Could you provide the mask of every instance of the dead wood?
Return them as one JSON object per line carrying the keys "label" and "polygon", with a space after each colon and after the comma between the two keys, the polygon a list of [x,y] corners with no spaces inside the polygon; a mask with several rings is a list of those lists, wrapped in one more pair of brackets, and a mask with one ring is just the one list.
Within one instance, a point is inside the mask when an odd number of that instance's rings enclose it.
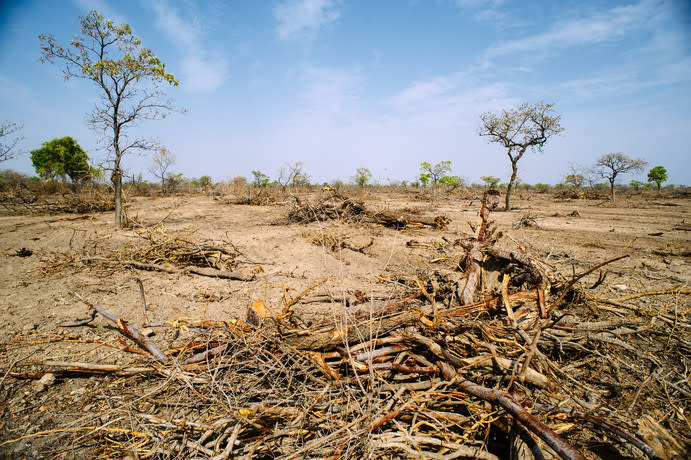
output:
{"label": "dead wood", "polygon": [[[494,245],[498,237],[490,217],[489,195],[484,196],[474,239],[438,245],[413,242],[409,246],[466,261],[461,274],[457,271],[390,276],[401,286],[391,302],[344,292],[339,298],[310,293],[327,279],[310,280],[296,296],[286,286],[274,312],[256,299],[247,311],[249,321],[193,319],[172,320],[155,340],[169,345],[161,348],[122,319],[87,301],[92,318],[98,311],[157,362],[117,351],[117,364],[87,363],[76,360],[19,360],[4,372],[7,377],[38,378],[48,372],[63,376],[109,375],[113,377],[87,402],[98,423],[84,422],[59,433],[37,432],[36,436],[61,436],[65,442],[95,446],[89,457],[264,458],[507,458],[517,437],[540,459],[536,435],[563,459],[597,458],[602,445],[623,456],[659,458],[647,442],[627,431],[625,424],[651,404],[669,404],[668,419],[653,423],[677,424],[688,408],[688,390],[684,375],[661,371],[666,354],[684,361],[689,323],[687,309],[659,311],[633,305],[641,297],[678,300],[689,291],[679,288],[644,292],[618,299],[601,299],[588,294],[578,281],[616,258],[565,280],[524,248],[512,252]],[[122,250],[107,263],[185,273],[194,270],[231,271],[236,251],[219,242],[192,243],[189,239],[155,235]],[[314,298],[330,304],[330,312],[311,323],[293,321]],[[34,344],[56,344],[67,339],[34,335],[1,346],[25,347]],[[369,218],[367,211],[327,205],[321,212],[341,217],[353,211],[359,220]],[[483,278],[492,269],[502,284],[489,290]],[[652,383],[660,380],[664,395],[655,395]],[[657,344],[655,349],[640,349],[643,341]],[[615,435],[623,444],[610,444],[609,435]],[[14,437],[3,442],[13,444],[22,439]],[[71,410],[81,413],[85,402]],[[83,328],[90,334],[103,329]],[[70,325],[87,325],[88,319]],[[465,259],[453,251],[465,251]]]}
{"label": "dead wood", "polygon": [[535,434],[545,441],[550,447],[564,459],[573,460],[585,460],[585,457],[568,444],[548,426],[538,420],[533,416],[514,399],[509,393],[499,390],[486,388],[476,384],[468,380],[462,378],[455,382],[463,391],[479,398],[500,406],[506,410],[518,421],[531,432]]}
{"label": "dead wood", "polygon": [[399,229],[409,226],[418,227],[429,227],[441,229],[445,229],[450,222],[448,217],[444,215],[429,217],[413,215],[404,211],[388,210],[372,210],[367,208],[362,201],[355,200],[334,192],[329,196],[315,203],[303,202],[298,196],[293,196],[294,202],[288,213],[288,220],[292,222],[307,223],[317,221],[334,220],[364,222],[370,222]]}
{"label": "dead wood", "polygon": [[115,324],[120,331],[152,354],[155,359],[163,363],[168,363],[171,359],[166,355],[150,340],[134,327],[129,325],[127,321],[112,314],[97,304],[92,303],[83,298],[79,294],[75,293],[73,295],[79,300],[84,303],[92,309],[96,311],[104,317]]}

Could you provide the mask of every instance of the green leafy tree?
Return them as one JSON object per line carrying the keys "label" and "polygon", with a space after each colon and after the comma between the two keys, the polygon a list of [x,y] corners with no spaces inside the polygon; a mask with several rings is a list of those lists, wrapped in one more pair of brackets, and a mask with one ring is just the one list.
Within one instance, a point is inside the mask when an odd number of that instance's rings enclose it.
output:
{"label": "green leafy tree", "polygon": [[481,176],[480,179],[484,182],[486,187],[490,189],[496,189],[498,184],[500,180],[500,178],[493,176]]}
{"label": "green leafy tree", "polygon": [[269,184],[270,178],[265,174],[258,170],[254,170],[256,171],[252,171],[252,173],[254,177],[253,183],[255,187],[265,187]]}
{"label": "green leafy tree", "polygon": [[535,190],[539,193],[545,193],[548,191],[549,187],[547,184],[542,183],[538,183],[536,184],[535,185]]}
{"label": "green leafy tree", "polygon": [[651,169],[648,173],[648,181],[656,183],[659,192],[661,188],[661,184],[668,180],[667,171],[663,166],[656,166]]}
{"label": "green leafy tree", "polygon": [[423,187],[427,187],[429,184],[431,177],[432,176],[428,173],[421,173],[419,177],[419,182],[421,183]]}
{"label": "green leafy tree", "polygon": [[365,168],[358,168],[355,174],[352,179],[358,185],[362,187],[366,186],[371,178],[372,178],[372,174],[369,169]]}
{"label": "green leafy tree", "polygon": [[188,179],[184,178],[183,173],[179,173],[175,174],[169,174],[166,178],[166,189],[167,193],[174,193],[180,189],[180,187],[188,183]]}
{"label": "green leafy tree", "polygon": [[456,189],[456,188],[464,185],[464,180],[458,176],[444,176],[439,179],[438,183],[442,185],[446,185],[448,187],[452,190]]}
{"label": "green leafy tree", "polygon": [[63,74],[66,79],[79,78],[90,81],[98,87],[100,99],[89,117],[89,123],[97,132],[109,133],[103,138],[111,156],[111,179],[114,190],[115,212],[115,227],[120,228],[123,222],[122,209],[122,171],[121,163],[123,155],[135,150],[154,148],[156,144],[148,140],[126,136],[128,129],[143,120],[164,118],[167,113],[175,109],[170,102],[162,99],[164,95],[158,88],[163,84],[177,86],[179,82],[172,74],[167,72],[164,63],[149,49],[144,47],[127,24],[116,25],[94,10],[80,19],[82,33],[74,37],[67,46],[60,45],[52,35],[40,35],[42,53],[41,62],[59,63],[63,65]]}
{"label": "green leafy tree", "polygon": [[581,188],[584,182],[585,182],[585,178],[582,174],[578,174],[574,173],[575,174],[570,174],[566,176],[565,175],[564,181],[566,184],[571,186],[575,188]]}
{"label": "green leafy tree", "polygon": [[635,191],[642,190],[644,189],[644,186],[649,185],[645,182],[636,180],[632,180],[629,182],[629,186],[633,188]]}
{"label": "green leafy tree", "polygon": [[213,181],[211,177],[207,175],[202,175],[198,180],[198,185],[203,188],[202,189],[206,190],[212,187],[213,185]]}
{"label": "green leafy tree", "polygon": [[88,162],[88,157],[86,153],[73,138],[69,137],[58,138],[43,143],[41,148],[32,151],[31,154],[32,163],[36,171],[42,179],[53,181],[59,178],[64,182],[68,176],[72,182],[80,182],[90,177],[92,169]]}
{"label": "green leafy tree", "polygon": [[610,200],[615,202],[615,184],[617,176],[633,172],[639,172],[643,170],[647,163],[643,160],[639,159],[633,159],[620,152],[604,154],[600,157],[596,163],[594,171],[598,175],[603,178],[607,179],[610,185]]}
{"label": "green leafy tree", "polygon": [[506,190],[505,210],[509,212],[511,194],[518,172],[518,162],[528,149],[541,151],[549,138],[560,133],[563,129],[560,124],[560,116],[554,115],[553,104],[547,104],[540,102],[533,105],[526,103],[510,110],[503,110],[501,114],[486,113],[481,116],[482,124],[478,131],[479,136],[488,137],[489,142],[498,143],[504,147],[510,160],[512,168],[512,174]]}
{"label": "green leafy tree", "polygon": [[[425,186],[431,181],[432,185],[436,186],[441,178],[451,171],[451,161],[442,161],[434,165],[433,165],[428,162],[424,162],[420,164],[420,169],[421,173],[420,180]],[[426,177],[426,181],[423,181],[422,177],[424,174]]]}

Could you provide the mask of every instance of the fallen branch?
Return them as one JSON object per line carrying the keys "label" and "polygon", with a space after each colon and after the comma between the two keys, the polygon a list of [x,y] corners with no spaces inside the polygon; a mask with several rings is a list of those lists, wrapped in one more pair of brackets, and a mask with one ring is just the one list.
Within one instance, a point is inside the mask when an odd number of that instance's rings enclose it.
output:
{"label": "fallen branch", "polygon": [[151,353],[155,359],[163,363],[167,363],[170,362],[171,358],[163,353],[155,344],[134,327],[129,325],[127,321],[114,315],[107,311],[97,304],[94,304],[86,300],[76,293],[72,293],[76,298],[90,307],[115,324],[119,330],[136,342]]}
{"label": "fallen branch", "polygon": [[[585,460],[585,457],[567,443],[547,425],[537,419],[518,403],[513,398],[509,393],[500,390],[487,388],[474,383],[459,376],[454,376],[452,381],[463,391],[471,395],[499,406],[503,408],[508,412],[527,429],[541,438],[558,454],[565,460]],[[439,365],[446,379],[451,376],[449,365],[443,363]]]}

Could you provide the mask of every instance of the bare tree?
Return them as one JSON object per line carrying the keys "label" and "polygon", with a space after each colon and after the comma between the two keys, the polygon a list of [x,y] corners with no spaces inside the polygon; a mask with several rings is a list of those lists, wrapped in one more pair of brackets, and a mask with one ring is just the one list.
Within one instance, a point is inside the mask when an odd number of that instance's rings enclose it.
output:
{"label": "bare tree", "polygon": [[69,46],[62,47],[52,35],[40,35],[42,53],[41,62],[60,62],[64,65],[63,74],[65,79],[78,78],[92,81],[100,90],[100,100],[89,117],[91,127],[103,133],[111,159],[111,178],[114,190],[115,212],[115,227],[120,228],[123,222],[122,209],[122,156],[137,149],[151,149],[157,145],[153,142],[139,138],[130,139],[127,135],[127,130],[143,120],[165,118],[165,114],[175,109],[170,101],[162,101],[163,93],[157,89],[160,84],[178,85],[178,80],[165,70],[165,65],[150,49],[144,48],[127,24],[116,25],[93,10],[88,15],[80,18],[81,34],[71,40]]}
{"label": "bare tree", "polygon": [[560,124],[560,116],[553,114],[553,104],[547,104],[540,102],[534,105],[525,103],[512,110],[503,110],[501,114],[486,113],[481,116],[482,125],[478,131],[478,135],[488,137],[490,142],[500,143],[506,150],[512,166],[512,174],[506,191],[505,210],[509,212],[511,192],[516,180],[518,170],[517,163],[528,149],[542,151],[544,145],[549,138],[560,133],[563,129]]}
{"label": "bare tree", "polygon": [[310,177],[304,170],[304,162],[297,162],[293,164],[288,164],[280,169],[277,181],[284,189],[288,186],[300,186],[309,184]]}
{"label": "bare tree", "polygon": [[24,138],[20,136],[13,139],[9,139],[5,142],[4,138],[9,136],[22,129],[23,125],[18,125],[13,122],[5,121],[0,124],[0,162],[12,159],[16,153],[14,150],[17,144],[23,140]]}
{"label": "bare tree", "polygon": [[604,154],[596,162],[594,170],[599,176],[608,180],[610,184],[610,197],[611,201],[615,201],[615,182],[618,175],[623,175],[632,172],[642,172],[647,164],[647,162],[641,159],[633,159],[628,157],[621,152]]}
{"label": "bare tree", "polygon": [[161,188],[164,195],[166,192],[165,180],[168,169],[176,162],[176,158],[166,147],[162,147],[159,151],[153,155],[152,159],[154,164],[149,170],[151,173],[161,181]]}

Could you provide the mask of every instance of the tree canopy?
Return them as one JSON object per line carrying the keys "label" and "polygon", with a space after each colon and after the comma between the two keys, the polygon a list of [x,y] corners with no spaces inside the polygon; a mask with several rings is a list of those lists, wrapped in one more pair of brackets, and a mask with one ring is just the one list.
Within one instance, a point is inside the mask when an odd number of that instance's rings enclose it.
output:
{"label": "tree canopy", "polygon": [[362,187],[366,186],[369,181],[372,177],[372,174],[369,169],[363,167],[356,170],[356,174],[352,178],[354,182],[358,185]]}
{"label": "tree canopy", "polygon": [[596,163],[594,172],[603,178],[607,179],[610,184],[610,197],[611,201],[615,201],[615,184],[617,176],[626,174],[632,172],[641,172],[647,164],[644,160],[638,159],[633,159],[620,152],[603,154]]}
{"label": "tree canopy", "polygon": [[41,62],[60,63],[64,65],[63,74],[66,79],[79,78],[93,82],[100,89],[100,99],[89,117],[89,124],[96,130],[104,133],[104,140],[111,156],[111,178],[114,187],[115,223],[118,229],[122,224],[122,157],[131,150],[155,148],[155,143],[139,138],[129,138],[126,133],[127,129],[142,120],[164,118],[166,113],[175,109],[170,101],[161,100],[164,95],[158,88],[162,83],[177,86],[179,82],[174,76],[166,71],[165,64],[149,49],[144,47],[127,24],[116,25],[113,21],[106,19],[95,10],[80,18],[81,34],[74,37],[67,46],[60,45],[52,35],[40,35],[41,47]]}
{"label": "tree canopy", "polygon": [[560,133],[565,129],[560,126],[560,116],[554,114],[554,105],[541,102],[532,105],[525,103],[511,110],[504,110],[498,114],[488,112],[481,116],[481,126],[478,131],[479,136],[488,137],[489,142],[498,143],[504,147],[510,160],[512,168],[512,174],[506,192],[505,209],[510,211],[510,200],[511,192],[518,173],[517,163],[528,149],[541,151],[549,138]]}
{"label": "tree canopy", "polygon": [[648,181],[656,183],[658,191],[661,189],[661,184],[668,180],[667,171],[663,166],[657,166],[652,168],[649,172],[647,177]]}
{"label": "tree canopy", "polygon": [[89,166],[87,154],[72,137],[57,138],[43,143],[41,148],[31,151],[31,157],[32,163],[37,173],[42,179],[54,181],[59,178],[64,182],[68,176],[72,182],[80,182],[90,176],[91,167]]}
{"label": "tree canopy", "polygon": [[449,172],[451,172],[451,166],[452,162],[447,160],[448,161],[442,161],[433,165],[427,161],[420,164],[420,172],[421,170],[420,180],[425,186],[431,181],[433,186],[436,186],[440,179],[445,176]]}

